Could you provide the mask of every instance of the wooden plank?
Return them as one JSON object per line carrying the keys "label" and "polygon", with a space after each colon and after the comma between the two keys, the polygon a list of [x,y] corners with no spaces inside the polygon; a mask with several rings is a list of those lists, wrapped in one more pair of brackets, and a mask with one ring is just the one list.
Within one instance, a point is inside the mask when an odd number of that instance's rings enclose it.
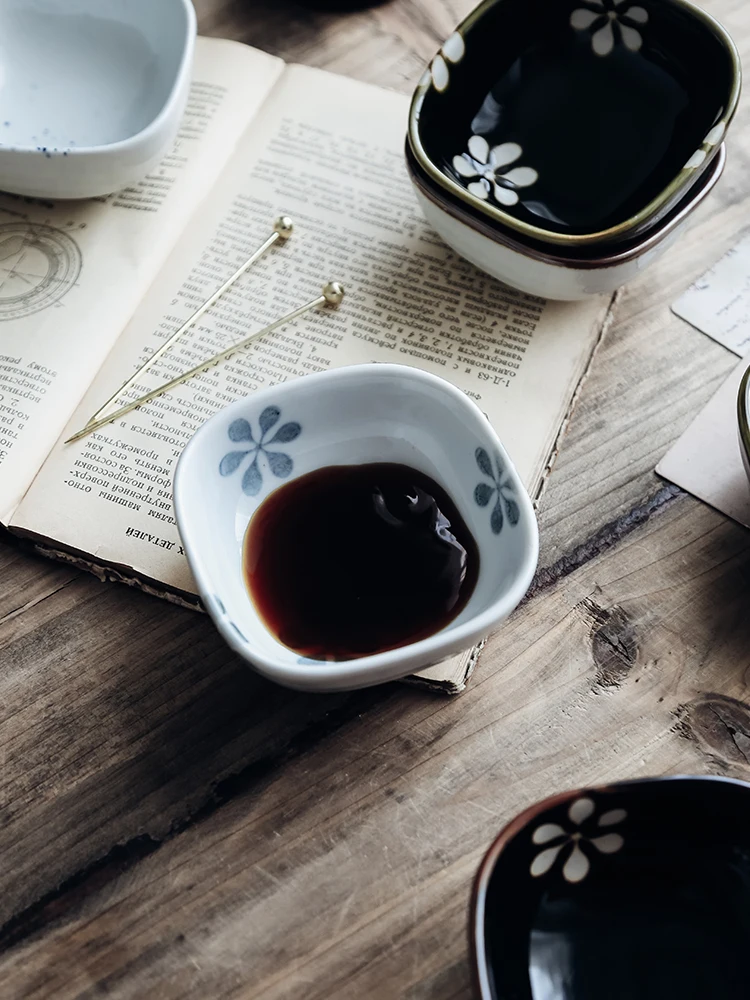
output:
{"label": "wooden plank", "polygon": [[46,560],[30,556],[17,545],[5,544],[0,535],[0,625],[7,625],[13,619],[30,610],[47,598],[80,576],[80,572],[62,565],[52,565]]}
{"label": "wooden plank", "polygon": [[357,10],[357,2],[339,4],[344,16],[337,14],[335,1],[329,5],[310,3],[291,7],[274,4],[239,4],[233,0],[200,0],[196,4],[202,33],[223,37],[230,37],[281,56],[286,62],[301,62],[369,82],[379,83],[404,92],[410,91],[439,46],[475,4],[470,0],[424,0],[376,5],[371,9]]}
{"label": "wooden plank", "polygon": [[294,696],[254,675],[225,645],[206,618],[129,590],[97,584],[83,576],[51,595],[34,609],[0,627],[5,667],[0,675],[2,777],[0,783],[3,818],[0,841],[4,872],[0,897],[0,924],[123,841],[138,837],[157,840],[220,795],[224,777],[279,754],[295,733],[304,730],[347,700],[345,696],[316,699]]}
{"label": "wooden plank", "polygon": [[750,709],[739,700],[747,695],[747,581],[750,570],[750,535],[685,497],[639,531],[523,608],[505,631],[494,636],[476,681],[462,698],[439,701],[401,688],[234,796],[231,801],[120,874],[111,869],[99,885],[81,886],[47,915],[45,934],[31,935],[7,953],[2,964],[3,983],[11,995],[31,998],[179,996],[346,998],[354,996],[463,997],[469,994],[464,932],[470,880],[484,849],[504,823],[536,798],[573,786],[666,772],[717,772],[750,777]]}

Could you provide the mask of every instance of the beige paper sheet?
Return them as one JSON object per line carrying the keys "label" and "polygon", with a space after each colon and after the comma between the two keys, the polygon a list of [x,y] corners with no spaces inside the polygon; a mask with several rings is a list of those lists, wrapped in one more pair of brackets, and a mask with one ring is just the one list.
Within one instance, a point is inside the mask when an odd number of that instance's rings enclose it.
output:
{"label": "beige paper sheet", "polygon": [[740,382],[747,368],[747,360],[739,364],[700,414],[657,466],[657,473],[745,526],[750,528],[750,485],[742,460],[738,435],[737,400]]}

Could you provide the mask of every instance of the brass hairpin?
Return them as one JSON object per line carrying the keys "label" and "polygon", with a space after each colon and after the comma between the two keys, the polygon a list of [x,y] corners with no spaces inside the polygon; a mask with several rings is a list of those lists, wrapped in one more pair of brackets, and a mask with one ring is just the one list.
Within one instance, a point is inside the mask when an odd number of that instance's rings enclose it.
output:
{"label": "brass hairpin", "polygon": [[231,355],[243,349],[253,341],[283,325],[296,319],[313,308],[320,306],[338,307],[344,296],[344,288],[337,282],[327,282],[319,296],[285,316],[277,320],[234,345],[215,355],[191,369],[103,417],[90,422],[64,442],[68,444],[78,440],[151,400],[214,366]]}
{"label": "brass hairpin", "polygon": [[99,420],[111,405],[115,403],[125,391],[135,384],[143,373],[147,370],[214,305],[239,278],[278,241],[286,242],[291,236],[293,231],[293,222],[288,216],[281,216],[274,222],[274,231],[252,255],[155,351],[143,363],[92,416],[87,423],[92,424]]}

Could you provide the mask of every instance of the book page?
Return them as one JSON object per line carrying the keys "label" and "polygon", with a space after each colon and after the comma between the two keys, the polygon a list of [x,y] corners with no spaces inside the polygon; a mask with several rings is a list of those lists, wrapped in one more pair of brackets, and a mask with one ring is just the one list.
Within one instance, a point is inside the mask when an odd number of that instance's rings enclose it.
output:
{"label": "book page", "polygon": [[348,293],[340,310],[314,312],[280,329],[218,366],[72,445],[58,444],[13,521],[15,528],[162,584],[183,595],[197,592],[180,544],[172,508],[172,474],[181,450],[201,423],[227,404],[262,387],[342,365],[384,360],[413,365],[447,377],[477,402],[495,426],[532,495],[536,493],[573,394],[599,334],[607,302],[554,304],[508,289],[455,256],[422,221],[405,170],[402,151],[409,101],[400,95],[310,69],[291,66],[282,79],[118,343],[66,429],[66,436],[80,428],[128,374],[190,315],[243,260],[248,246],[261,241],[275,216],[284,211],[296,221],[293,239],[269,252],[135,387],[134,396],[147,391],[319,294],[328,279],[342,280]]}
{"label": "book page", "polygon": [[161,267],[193,211],[210,190],[245,129],[283,69],[282,61],[231,42],[198,38],[192,87],[186,112],[175,145],[157,169],[142,182],[113,196],[80,202],[49,203],[6,195],[0,196],[0,522],[6,523],[116,340]]}

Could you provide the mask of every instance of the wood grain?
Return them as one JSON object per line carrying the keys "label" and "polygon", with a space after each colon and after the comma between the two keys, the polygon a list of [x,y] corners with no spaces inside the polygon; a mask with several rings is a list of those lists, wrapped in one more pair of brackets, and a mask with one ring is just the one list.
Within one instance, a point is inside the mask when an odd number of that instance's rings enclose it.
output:
{"label": "wood grain", "polygon": [[[465,928],[469,886],[480,857],[501,826],[527,804],[562,788],[644,774],[709,771],[750,778],[750,621],[746,613],[750,571],[750,535],[658,479],[652,468],[735,364],[734,357],[669,313],[668,304],[742,234],[750,204],[750,112],[743,107],[730,137],[728,172],[681,243],[620,295],[541,505],[542,568],[527,604],[489,642],[468,692],[452,701],[398,686],[324,698],[290,694],[254,676],[228,651],[205,618],[31,555],[0,538],[0,937],[0,998],[85,997],[468,998]],[[361,11],[241,0],[198,0],[202,32],[238,38],[283,56],[406,91],[472,1],[399,0]],[[711,0],[704,5],[724,21],[746,57],[750,48],[750,7],[736,0]]]}
{"label": "wood grain", "polygon": [[226,803],[121,872],[113,870],[102,884],[83,885],[55,904],[6,956],[2,969],[6,986],[27,997],[89,997],[96,990],[125,997],[231,996],[238,997],[467,996],[464,930],[468,886],[482,852],[498,829],[520,809],[553,789],[655,773],[714,771],[750,778],[750,713],[741,700],[747,697],[750,631],[746,612],[750,535],[685,498],[643,528],[524,607],[507,628],[492,638],[480,673],[462,698],[444,700],[394,688],[363,712],[317,738],[313,745],[253,779]]}

